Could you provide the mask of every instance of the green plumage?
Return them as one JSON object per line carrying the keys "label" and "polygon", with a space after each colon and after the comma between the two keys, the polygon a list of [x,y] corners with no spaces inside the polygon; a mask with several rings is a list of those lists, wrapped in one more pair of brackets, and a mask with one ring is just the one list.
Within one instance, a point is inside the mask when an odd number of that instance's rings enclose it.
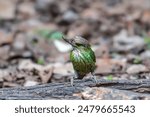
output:
{"label": "green plumage", "polygon": [[73,49],[70,54],[70,59],[73,65],[73,67],[76,72],[77,77],[80,79],[81,79],[87,74],[91,72],[91,73],[94,72],[95,68],[95,62],[96,62],[95,58],[95,54],[94,53],[90,47],[85,47],[81,45],[79,46],[78,47]]}
{"label": "green plumage", "polygon": [[74,71],[75,69],[76,76],[78,79],[82,79],[86,74],[91,73],[92,73],[93,76],[93,73],[96,67],[95,63],[96,61],[95,55],[89,44],[87,40],[79,36],[76,36],[72,39],[65,39],[63,36],[63,39],[67,42],[72,45],[73,49],[70,53],[70,59],[73,65]]}

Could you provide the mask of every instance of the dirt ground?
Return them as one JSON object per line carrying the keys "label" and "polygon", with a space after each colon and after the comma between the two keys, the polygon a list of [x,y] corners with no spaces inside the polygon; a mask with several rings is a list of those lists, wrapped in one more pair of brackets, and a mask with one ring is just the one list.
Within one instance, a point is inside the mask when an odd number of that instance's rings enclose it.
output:
{"label": "dirt ground", "polygon": [[0,0],[0,88],[11,87],[23,87],[56,82],[68,82],[70,78],[74,73],[72,65],[69,59],[69,52],[72,48],[62,40],[61,36],[65,35],[69,38],[80,35],[89,41],[96,55],[96,68],[95,73],[97,76],[101,74],[102,75],[101,79],[114,80],[118,79],[122,80],[127,79],[127,80],[140,79],[150,79],[150,0],[6,0],[4,1]]}

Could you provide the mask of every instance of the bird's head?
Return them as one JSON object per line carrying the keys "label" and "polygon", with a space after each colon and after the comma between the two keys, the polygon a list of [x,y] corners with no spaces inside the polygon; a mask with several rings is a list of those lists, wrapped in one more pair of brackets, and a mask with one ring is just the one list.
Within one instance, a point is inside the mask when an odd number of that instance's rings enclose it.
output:
{"label": "bird's head", "polygon": [[75,37],[71,39],[67,39],[64,37],[62,37],[65,41],[71,45],[76,48],[77,47],[81,46],[85,47],[89,47],[90,46],[88,41],[80,36],[75,36]]}

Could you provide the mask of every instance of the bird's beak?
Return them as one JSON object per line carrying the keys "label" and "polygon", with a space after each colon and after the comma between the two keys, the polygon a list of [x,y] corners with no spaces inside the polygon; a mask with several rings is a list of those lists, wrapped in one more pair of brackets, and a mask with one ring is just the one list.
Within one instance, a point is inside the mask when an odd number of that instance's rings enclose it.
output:
{"label": "bird's beak", "polygon": [[73,46],[74,46],[71,41],[71,39],[67,39],[63,36],[62,35],[62,39],[66,42]]}

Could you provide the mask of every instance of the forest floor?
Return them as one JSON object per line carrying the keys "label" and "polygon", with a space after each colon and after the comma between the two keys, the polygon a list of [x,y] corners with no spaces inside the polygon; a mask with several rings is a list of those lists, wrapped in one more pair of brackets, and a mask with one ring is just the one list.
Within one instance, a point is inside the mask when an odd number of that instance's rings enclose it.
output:
{"label": "forest floor", "polygon": [[[143,79],[150,80],[150,0],[80,0],[27,0],[9,0],[1,1],[0,2],[0,86],[1,90],[7,88],[35,86],[43,84],[44,85],[48,83],[64,83],[69,82],[70,77],[72,77],[74,73],[71,63],[69,59],[69,53],[72,48],[61,39],[62,33],[69,38],[80,35],[89,41],[96,56],[96,68],[95,73],[98,79],[103,79],[109,81],[122,80],[135,81]],[[146,98],[143,99],[150,99],[149,91],[143,91]],[[100,89],[104,92],[110,92],[114,89],[109,89]],[[101,94],[97,99],[108,99]],[[130,98],[126,98],[133,95],[125,95],[128,97],[123,97],[119,99],[132,99]],[[114,99],[113,97],[109,97],[109,99]],[[96,99],[94,98],[85,98],[88,99]],[[85,79],[90,76],[88,74]],[[97,88],[92,90],[98,90]]]}

